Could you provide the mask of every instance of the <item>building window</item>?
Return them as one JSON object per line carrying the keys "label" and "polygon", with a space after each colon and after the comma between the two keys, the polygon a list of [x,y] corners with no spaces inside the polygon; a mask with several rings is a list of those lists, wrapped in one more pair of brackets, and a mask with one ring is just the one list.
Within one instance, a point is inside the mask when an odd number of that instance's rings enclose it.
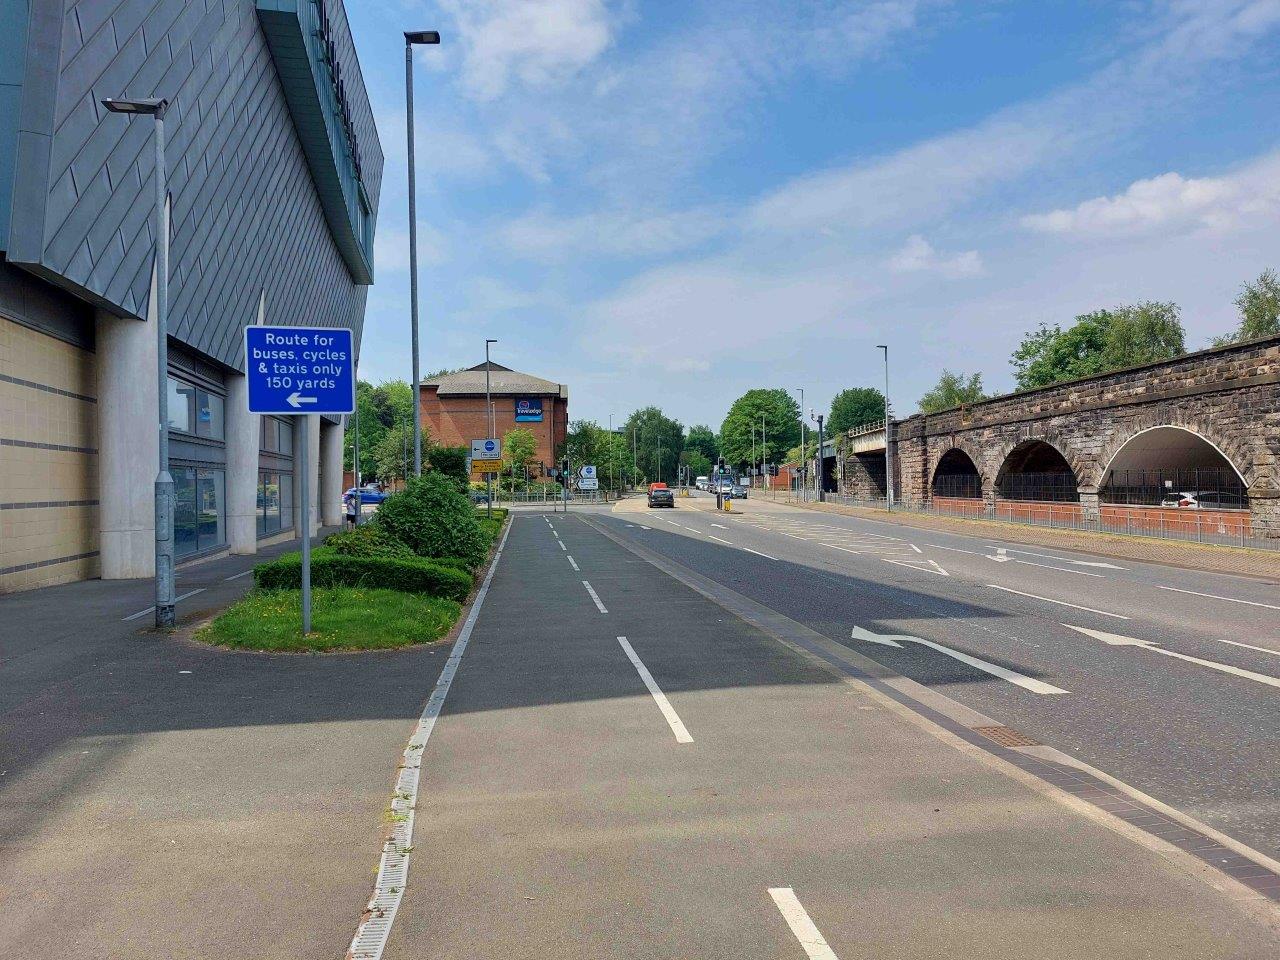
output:
{"label": "building window", "polygon": [[168,418],[170,430],[217,440],[224,440],[224,402],[223,397],[171,376],[168,380]]}
{"label": "building window", "polygon": [[225,545],[225,470],[178,466],[172,469],[175,485],[175,525],[174,530],[175,556],[181,557]]}
{"label": "building window", "polygon": [[288,421],[268,416],[263,416],[261,422],[261,439],[260,446],[261,450],[286,456],[291,456],[293,452],[293,425]]}
{"label": "building window", "polygon": [[257,532],[259,537],[268,536],[293,527],[293,473],[259,470]]}

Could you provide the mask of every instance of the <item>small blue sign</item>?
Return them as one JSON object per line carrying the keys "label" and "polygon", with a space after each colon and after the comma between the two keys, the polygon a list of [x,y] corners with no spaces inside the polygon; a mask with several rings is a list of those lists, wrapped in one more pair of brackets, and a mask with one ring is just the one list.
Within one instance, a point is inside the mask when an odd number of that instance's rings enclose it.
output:
{"label": "small blue sign", "polygon": [[515,422],[541,422],[543,418],[543,401],[541,397],[517,397],[515,401]]}
{"label": "small blue sign", "polygon": [[352,331],[345,328],[319,328],[247,326],[244,331],[249,413],[287,415],[310,414],[351,414],[355,407],[355,367]]}

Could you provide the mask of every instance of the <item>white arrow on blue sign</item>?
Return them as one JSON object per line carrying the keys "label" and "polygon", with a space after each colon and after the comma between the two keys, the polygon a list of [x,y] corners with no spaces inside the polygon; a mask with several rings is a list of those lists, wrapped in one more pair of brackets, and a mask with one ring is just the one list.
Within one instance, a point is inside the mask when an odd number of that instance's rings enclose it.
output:
{"label": "white arrow on blue sign", "polygon": [[244,331],[249,413],[287,415],[310,414],[351,414],[355,408],[355,364],[352,331],[345,328],[323,328],[247,326]]}

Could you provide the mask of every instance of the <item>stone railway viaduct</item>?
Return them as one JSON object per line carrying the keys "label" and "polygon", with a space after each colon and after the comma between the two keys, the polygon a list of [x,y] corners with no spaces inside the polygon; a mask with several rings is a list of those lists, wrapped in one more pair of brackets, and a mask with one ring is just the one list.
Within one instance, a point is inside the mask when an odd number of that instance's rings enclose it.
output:
{"label": "stone railway viaduct", "polygon": [[[1033,511],[1038,500],[1086,520],[1115,519],[1117,514],[1137,514],[1153,523],[1161,513],[1186,519],[1188,510],[1160,510],[1160,491],[1209,494],[1197,515],[1211,516],[1235,532],[1280,536],[1280,336],[1191,353],[1182,357],[1000,397],[930,415],[918,414],[891,424],[897,497],[910,503],[931,502],[976,515]],[[845,433],[837,439],[835,464],[827,463],[839,492],[857,497],[884,496],[884,428]],[[1201,490],[1189,491],[1190,477],[1204,478]]]}

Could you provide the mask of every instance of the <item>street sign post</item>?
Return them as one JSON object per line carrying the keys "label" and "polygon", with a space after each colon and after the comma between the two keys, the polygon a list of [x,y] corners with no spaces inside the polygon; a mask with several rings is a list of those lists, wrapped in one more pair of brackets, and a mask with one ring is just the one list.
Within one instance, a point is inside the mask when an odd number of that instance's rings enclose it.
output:
{"label": "street sign post", "polygon": [[248,413],[297,417],[296,457],[299,469],[298,491],[302,508],[302,562],[301,581],[303,634],[311,632],[310,530],[309,429],[307,414],[352,414],[355,409],[355,361],[352,332],[345,328],[331,328],[246,326],[244,330],[245,365]]}
{"label": "street sign post", "polygon": [[598,479],[597,470],[595,465],[582,465],[579,469],[579,478],[586,479],[594,480]]}
{"label": "street sign post", "polygon": [[577,486],[579,490],[587,491],[588,490],[598,490],[599,486],[599,481],[595,478],[580,478],[577,482]]}

